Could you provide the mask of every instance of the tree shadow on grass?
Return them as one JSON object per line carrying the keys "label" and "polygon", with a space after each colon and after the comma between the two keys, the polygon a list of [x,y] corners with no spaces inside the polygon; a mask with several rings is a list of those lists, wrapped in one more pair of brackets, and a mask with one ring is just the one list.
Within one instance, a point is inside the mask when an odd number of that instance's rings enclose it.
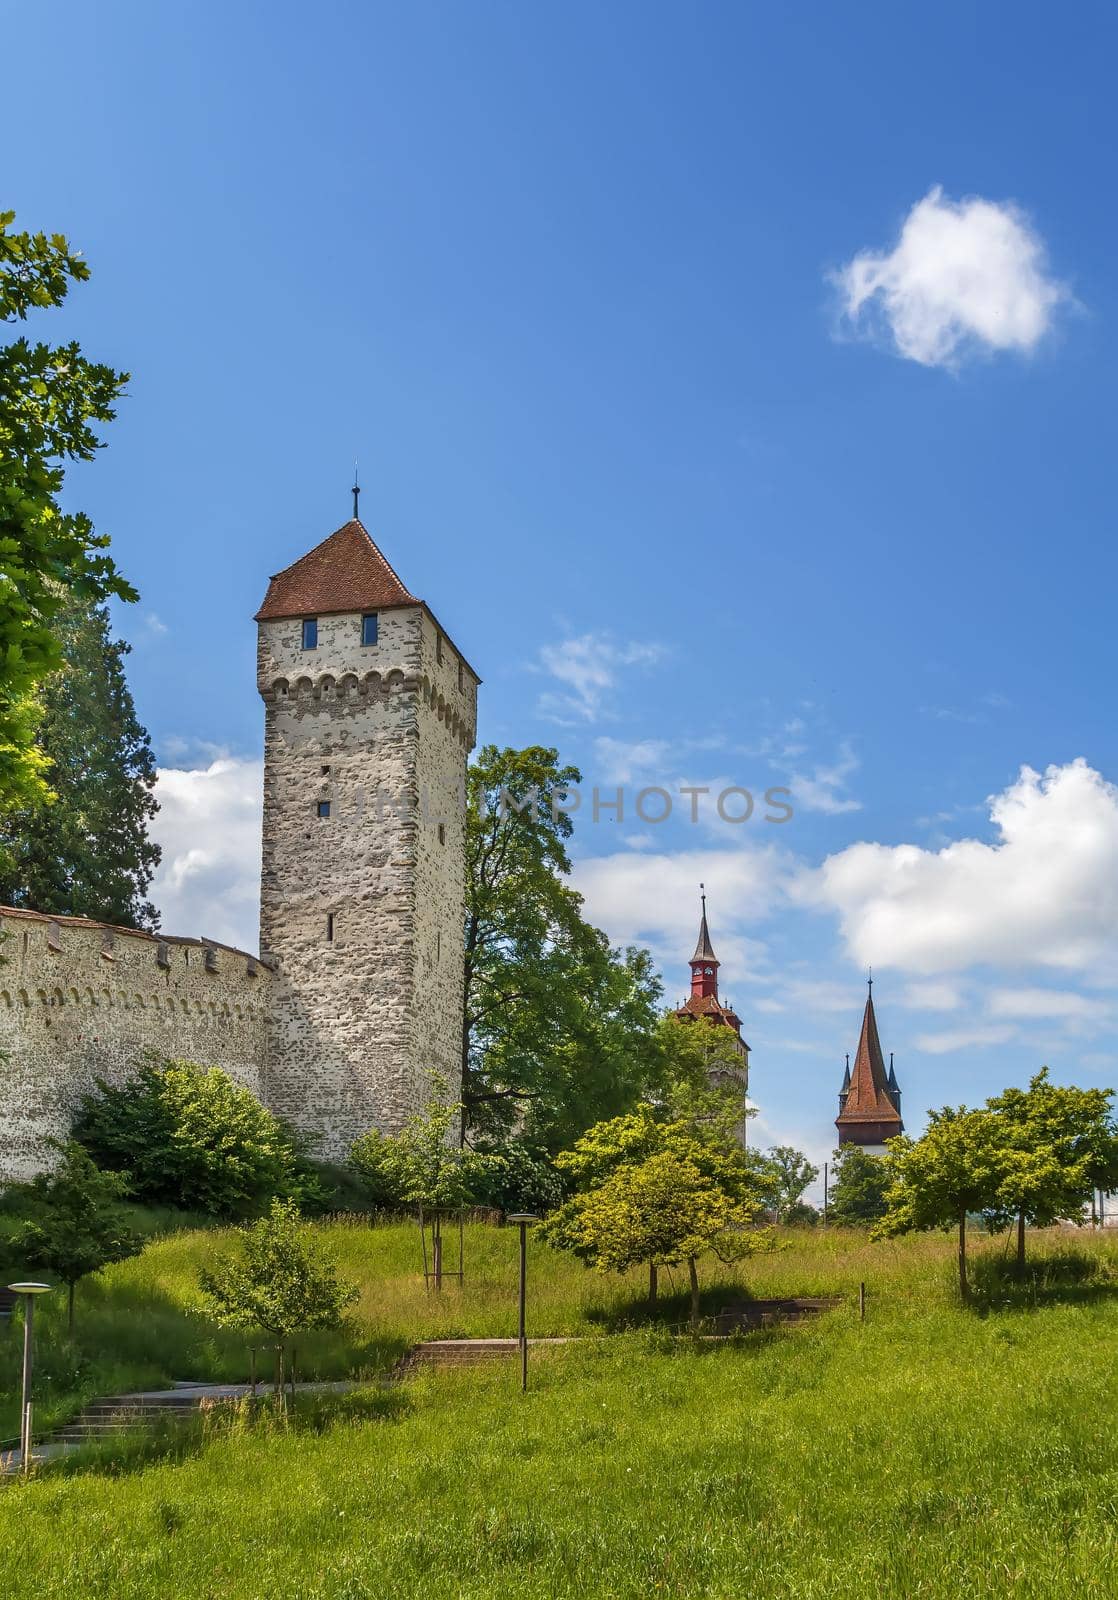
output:
{"label": "tree shadow on grass", "polygon": [[1056,1304],[1091,1305],[1118,1298],[1118,1283],[1107,1260],[1087,1251],[1067,1246],[1026,1258],[1024,1275],[1019,1275],[1015,1257],[998,1250],[984,1251],[973,1258],[970,1269],[971,1308],[982,1315],[993,1310],[1032,1310]]}
{"label": "tree shadow on grass", "polygon": [[[659,1329],[667,1332],[686,1333],[690,1330],[691,1302],[689,1289],[669,1287],[666,1292],[662,1289],[654,1304],[646,1296],[636,1295],[624,1301],[587,1306],[584,1313],[588,1322],[608,1333],[620,1333],[649,1329]],[[715,1284],[700,1289],[700,1331],[710,1332],[720,1314],[732,1307],[743,1305],[756,1298],[740,1284]]]}

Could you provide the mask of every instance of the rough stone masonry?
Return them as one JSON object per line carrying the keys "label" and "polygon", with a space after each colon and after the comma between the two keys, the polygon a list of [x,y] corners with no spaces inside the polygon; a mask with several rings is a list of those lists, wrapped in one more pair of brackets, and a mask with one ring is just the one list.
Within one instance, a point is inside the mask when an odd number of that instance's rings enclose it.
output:
{"label": "rough stone masonry", "polygon": [[362,526],[354,519],[272,579],[258,616],[258,687],[266,709],[260,958],[199,939],[168,938],[25,910],[0,910],[0,1181],[28,1177],[50,1162],[43,1138],[66,1134],[74,1107],[98,1076],[117,1083],[134,1071],[147,1051],[221,1067],[252,1088],[272,1109],[318,1140],[319,1154],[336,1160],[370,1126],[393,1132],[426,1099],[433,1070],[457,1091],[463,1000],[465,762],[475,740],[478,678],[425,603],[412,596]]}

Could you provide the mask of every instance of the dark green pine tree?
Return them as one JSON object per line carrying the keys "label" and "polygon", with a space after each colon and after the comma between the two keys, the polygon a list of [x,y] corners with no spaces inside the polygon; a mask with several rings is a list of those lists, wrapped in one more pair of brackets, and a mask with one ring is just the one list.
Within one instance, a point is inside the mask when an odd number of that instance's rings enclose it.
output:
{"label": "dark green pine tree", "polygon": [[159,915],[146,896],[161,849],[148,838],[147,827],[158,808],[154,795],[156,768],[147,732],[138,721],[123,665],[130,646],[111,637],[108,614],[103,607],[72,606],[55,620],[66,665],[46,682],[40,694],[44,712],[37,740],[51,764],[47,777],[57,799],[34,812],[16,813],[0,821],[0,902],[51,913],[86,917],[122,926],[155,929]]}

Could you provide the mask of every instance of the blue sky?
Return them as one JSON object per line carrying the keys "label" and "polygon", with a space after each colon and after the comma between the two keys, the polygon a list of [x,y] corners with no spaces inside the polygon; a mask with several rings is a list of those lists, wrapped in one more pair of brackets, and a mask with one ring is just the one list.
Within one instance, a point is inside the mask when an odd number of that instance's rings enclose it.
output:
{"label": "blue sky", "polygon": [[1061,28],[1039,5],[847,8],[295,4],[77,7],[9,17],[5,202],[26,226],[66,230],[95,271],[54,326],[134,375],[108,448],[68,489],[106,532],[144,599],[121,616],[136,699],[165,768],[161,898],[171,930],[252,940],[259,740],[252,617],[271,574],[345,520],[353,458],[360,454],[364,520],[413,590],[427,598],[483,676],[482,739],[555,742],[593,784],[791,786],[791,822],[579,825],[578,872],[595,918],[616,938],[649,942],[681,995],[703,877],[729,992],[752,1046],[761,1135],[827,1150],[843,1052],[854,1049],[868,963],[913,1125],[926,1105],[985,1096],[1048,1061],[1060,1078],[1115,1082],[1118,927],[1118,758],[1113,708],[1115,260],[1113,16],[1085,5]]}

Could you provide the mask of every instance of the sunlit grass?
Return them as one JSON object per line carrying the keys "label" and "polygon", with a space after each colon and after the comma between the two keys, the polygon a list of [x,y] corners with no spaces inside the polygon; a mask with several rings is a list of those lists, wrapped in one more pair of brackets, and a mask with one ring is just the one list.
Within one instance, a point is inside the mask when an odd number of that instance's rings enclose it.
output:
{"label": "sunlit grass", "polygon": [[[347,1409],[324,1407],[292,1429],[234,1421],[199,1438],[168,1441],[166,1461],[135,1445],[104,1466],[11,1486],[0,1494],[0,1546],[7,1566],[35,1591],[127,1600],[159,1596],[259,1600],[286,1593],[308,1600],[488,1600],[492,1597],[795,1597],[1111,1596],[1118,1591],[1118,1301],[1112,1293],[1116,1247],[1082,1235],[1031,1239],[1035,1268],[1023,1286],[1007,1275],[1000,1241],[978,1251],[979,1310],[963,1311],[953,1298],[951,1240],[933,1236],[879,1246],[839,1233],[794,1235],[780,1254],[747,1263],[742,1282],[755,1294],[842,1292],[839,1311],[791,1331],[702,1348],[650,1328],[534,1356],[530,1394],[521,1397],[514,1368],[418,1378],[378,1413],[356,1395]],[[467,1286],[432,1305],[414,1279],[413,1238],[402,1228],[332,1233],[345,1267],[367,1279],[359,1317],[383,1339],[450,1331],[511,1331],[514,1236],[482,1231],[467,1246]],[[540,1331],[596,1331],[626,1305],[636,1314],[642,1281],[601,1280],[537,1248],[532,1257],[532,1308]],[[110,1277],[117,1289],[187,1303],[198,1238],[168,1239]],[[859,1325],[854,1297],[860,1280],[869,1286],[867,1323]]]}

